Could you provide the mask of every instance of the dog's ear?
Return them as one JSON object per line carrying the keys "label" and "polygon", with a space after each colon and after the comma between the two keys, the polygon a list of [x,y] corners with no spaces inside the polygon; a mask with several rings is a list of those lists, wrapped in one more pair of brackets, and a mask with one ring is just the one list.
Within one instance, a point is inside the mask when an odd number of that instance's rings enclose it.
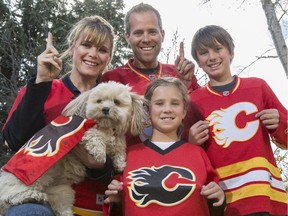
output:
{"label": "dog's ear", "polygon": [[143,132],[144,128],[150,126],[150,120],[148,111],[147,106],[148,108],[148,102],[144,97],[132,92],[131,93],[132,103],[132,107],[133,111],[132,112],[132,118],[130,127],[130,131],[133,136],[138,135]]}
{"label": "dog's ear", "polygon": [[90,94],[91,90],[84,92],[79,95],[78,97],[73,100],[63,109],[62,114],[62,115],[66,116],[70,116],[75,115],[80,116],[84,118],[86,118],[86,107],[88,98]]}

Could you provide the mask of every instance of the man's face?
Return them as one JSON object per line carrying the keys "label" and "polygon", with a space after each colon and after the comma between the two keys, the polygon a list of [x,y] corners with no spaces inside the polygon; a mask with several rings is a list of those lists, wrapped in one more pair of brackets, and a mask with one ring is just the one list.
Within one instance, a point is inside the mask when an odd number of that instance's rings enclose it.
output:
{"label": "man's face", "polygon": [[135,61],[134,62],[135,66],[139,68],[153,68],[157,67],[157,57],[161,50],[161,45],[164,39],[164,31],[160,29],[157,17],[155,13],[151,11],[136,13],[132,13],[129,20],[130,26],[130,32],[126,32],[125,37],[128,44],[130,45],[133,52]]}

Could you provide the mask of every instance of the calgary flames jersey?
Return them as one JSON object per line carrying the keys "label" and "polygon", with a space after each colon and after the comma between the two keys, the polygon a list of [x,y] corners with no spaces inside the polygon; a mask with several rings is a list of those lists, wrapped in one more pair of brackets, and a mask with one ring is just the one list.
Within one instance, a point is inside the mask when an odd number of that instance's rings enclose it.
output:
{"label": "calgary flames jersey", "polygon": [[209,216],[209,211],[206,198],[200,194],[201,187],[211,181],[218,182],[218,177],[209,160],[204,150],[198,146],[182,141],[177,142],[164,151],[148,140],[143,143],[133,145],[128,148],[127,155],[127,165],[124,170],[122,178],[123,184],[123,198],[124,216],[136,216],[159,215],[172,216],[179,215],[183,216],[194,215]]}
{"label": "calgary flames jersey", "polygon": [[[287,214],[287,194],[278,169],[276,163],[271,146],[269,135],[270,134],[280,147],[287,148],[287,140],[285,130],[287,134],[287,111],[264,80],[256,78],[242,78],[236,77],[236,86],[230,91],[226,91],[221,94],[213,90],[209,84],[206,86],[191,93],[191,100],[201,107],[204,116],[209,122],[210,129],[209,140],[207,147],[207,153],[220,178],[220,185],[224,190],[226,194],[227,204],[226,215],[236,216],[249,214],[257,212],[268,212],[274,215],[283,215]],[[279,127],[275,130],[268,130],[255,115],[257,113],[265,109],[278,109],[280,116],[280,120]]]}

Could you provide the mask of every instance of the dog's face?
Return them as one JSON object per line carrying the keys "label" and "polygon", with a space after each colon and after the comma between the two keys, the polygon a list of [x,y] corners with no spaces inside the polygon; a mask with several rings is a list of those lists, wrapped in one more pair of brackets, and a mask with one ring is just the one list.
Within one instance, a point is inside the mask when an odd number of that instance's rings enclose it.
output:
{"label": "dog's face", "polygon": [[96,88],[92,89],[87,100],[86,109],[86,114],[87,118],[96,120],[100,127],[123,127],[127,129],[128,125],[126,124],[131,121],[133,110],[132,96],[130,91],[131,87],[115,82],[110,82],[104,83],[99,84]]}
{"label": "dog's face", "polygon": [[112,81],[105,83],[101,83],[94,88],[80,95],[66,106],[62,113],[65,116],[78,115],[84,118],[92,119],[96,120],[99,127],[109,127],[114,129],[117,134],[121,134],[125,133],[130,129],[131,134],[134,135],[140,134],[147,125],[149,115],[142,106],[148,102],[144,98],[144,97],[132,92],[130,86]]}

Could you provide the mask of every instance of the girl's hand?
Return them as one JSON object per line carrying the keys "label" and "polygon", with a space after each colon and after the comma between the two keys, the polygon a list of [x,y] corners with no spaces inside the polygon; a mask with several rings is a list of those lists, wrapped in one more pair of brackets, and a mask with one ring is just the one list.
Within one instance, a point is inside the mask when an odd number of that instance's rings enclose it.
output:
{"label": "girl's hand", "polygon": [[209,123],[208,121],[204,121],[200,120],[190,127],[189,132],[189,134],[188,141],[193,144],[201,145],[206,141],[209,139],[209,132],[208,127],[209,129]]}
{"label": "girl's hand", "polygon": [[266,126],[266,128],[271,130],[276,129],[279,125],[280,117],[279,113],[277,109],[266,109],[259,112],[255,115],[255,117],[260,119],[262,123]]}
{"label": "girl's hand", "polygon": [[108,185],[108,189],[105,192],[105,194],[107,197],[104,201],[105,204],[108,204],[112,202],[121,202],[121,192],[123,189],[123,183],[119,181],[114,179],[114,180],[110,181],[112,182]]}
{"label": "girl's hand", "polygon": [[37,57],[37,72],[36,83],[52,81],[54,79],[58,78],[60,71],[62,67],[62,61],[59,57],[59,55],[58,51],[54,48],[52,35],[49,31],[47,41],[46,50]]}
{"label": "girl's hand", "polygon": [[208,199],[214,199],[217,201],[213,203],[213,206],[217,207],[222,205],[225,199],[225,195],[224,192],[217,183],[213,182],[210,182],[210,183],[202,187],[200,194],[204,196]]}

